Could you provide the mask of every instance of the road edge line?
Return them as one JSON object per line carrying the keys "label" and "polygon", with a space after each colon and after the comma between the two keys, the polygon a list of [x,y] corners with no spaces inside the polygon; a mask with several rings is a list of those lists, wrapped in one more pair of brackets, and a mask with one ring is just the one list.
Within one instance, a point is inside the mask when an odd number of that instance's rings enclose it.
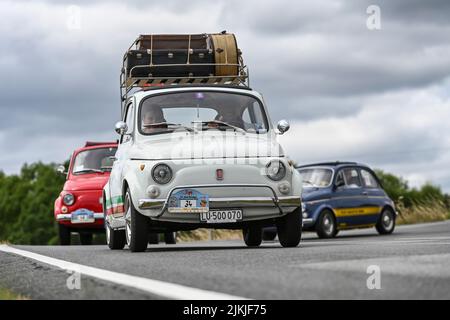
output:
{"label": "road edge line", "polygon": [[249,300],[247,298],[206,290],[168,282],[130,275],[84,265],[50,257],[24,250],[15,248],[5,244],[0,244],[0,252],[10,253],[25,257],[34,260],[62,269],[67,271],[78,272],[81,274],[113,283],[150,293],[165,298],[181,300]]}

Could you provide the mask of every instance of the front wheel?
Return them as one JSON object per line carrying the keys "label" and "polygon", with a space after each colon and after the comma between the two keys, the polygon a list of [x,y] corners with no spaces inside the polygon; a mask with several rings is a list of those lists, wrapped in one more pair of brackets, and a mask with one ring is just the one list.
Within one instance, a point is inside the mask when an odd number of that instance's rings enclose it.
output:
{"label": "front wheel", "polygon": [[278,236],[280,243],[283,247],[297,247],[301,240],[302,228],[302,220],[301,209],[297,207],[297,209],[281,218],[278,219],[277,224],[277,230]]}
{"label": "front wheel", "polygon": [[382,212],[376,225],[376,230],[377,230],[379,234],[383,235],[387,234],[391,234],[394,230],[395,226],[395,215],[391,208],[384,208]]}
{"label": "front wheel", "polygon": [[326,210],[322,211],[316,223],[316,227],[315,227],[317,235],[321,238],[332,238],[336,236],[338,231],[337,228],[336,220],[333,213],[329,210]]}
{"label": "front wheel", "polygon": [[66,226],[62,224],[58,224],[58,228],[59,238],[60,245],[70,245],[71,243],[71,233],[70,229]]}
{"label": "front wheel", "polygon": [[131,194],[128,188],[125,195],[125,201],[124,205],[126,214],[125,216],[126,224],[126,240],[131,252],[142,252],[147,249],[149,232],[148,229],[149,222],[148,218],[136,211],[134,207],[131,198]]}
{"label": "front wheel", "polygon": [[243,236],[245,244],[250,247],[255,247],[260,246],[260,245],[262,241],[262,228],[259,226],[252,226],[245,229],[243,229]]}

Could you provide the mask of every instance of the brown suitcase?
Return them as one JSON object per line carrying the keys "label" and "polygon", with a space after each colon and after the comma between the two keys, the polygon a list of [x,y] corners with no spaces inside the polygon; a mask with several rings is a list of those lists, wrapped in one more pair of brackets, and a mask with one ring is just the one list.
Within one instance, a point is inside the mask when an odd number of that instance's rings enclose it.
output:
{"label": "brown suitcase", "polygon": [[214,51],[216,64],[235,64],[231,66],[216,66],[216,70],[215,75],[220,76],[237,75],[239,74],[238,70],[239,58],[240,53],[237,44],[234,34],[214,34],[210,35],[212,40]]}

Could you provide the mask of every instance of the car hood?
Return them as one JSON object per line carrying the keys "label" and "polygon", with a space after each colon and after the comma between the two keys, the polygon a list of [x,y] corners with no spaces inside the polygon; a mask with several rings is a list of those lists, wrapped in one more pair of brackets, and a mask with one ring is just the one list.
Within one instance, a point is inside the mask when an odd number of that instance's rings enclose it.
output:
{"label": "car hood", "polygon": [[64,186],[64,191],[79,191],[98,190],[102,190],[109,178],[109,173],[105,173],[103,174],[86,174],[77,176],[73,176],[68,180],[66,182]]}
{"label": "car hood", "polygon": [[198,159],[219,158],[265,157],[269,157],[284,156],[284,151],[274,138],[267,134],[258,135],[254,134],[231,133],[223,134],[213,134],[201,133],[189,133],[160,135],[159,137],[144,138],[142,141],[136,143],[130,152],[130,157],[137,159],[165,160],[170,159],[187,159],[194,158]]}
{"label": "car hood", "polygon": [[324,188],[308,187],[304,187],[302,193],[302,200],[306,202],[311,201],[319,200],[330,197],[330,192],[331,192],[329,188]]}

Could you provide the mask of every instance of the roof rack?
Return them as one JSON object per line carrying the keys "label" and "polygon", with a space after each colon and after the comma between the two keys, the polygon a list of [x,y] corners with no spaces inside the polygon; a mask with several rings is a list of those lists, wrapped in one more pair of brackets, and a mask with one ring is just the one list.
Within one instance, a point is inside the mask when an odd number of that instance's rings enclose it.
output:
{"label": "roof rack", "polygon": [[[214,85],[226,85],[250,87],[248,67],[244,63],[240,50],[237,60],[238,63],[230,63],[225,53],[225,62],[215,63],[190,63],[190,56],[194,49],[191,49],[191,35],[189,35],[188,48],[173,51],[182,51],[186,53],[186,63],[162,64],[153,64],[154,59],[153,55],[159,50],[153,49],[153,39],[150,48],[143,51],[150,56],[150,63],[135,65],[129,69],[127,67],[127,55],[133,50],[143,50],[139,46],[144,37],[153,37],[140,35],[132,44],[124,54],[120,77],[120,93],[121,97],[122,111],[124,110],[124,105],[128,99],[129,93],[134,89],[143,89],[151,87],[161,87],[175,85],[197,85],[201,84]],[[204,76],[197,76],[189,71],[196,67],[206,67],[206,66],[214,68],[228,68],[228,70],[236,70],[238,74],[224,75],[217,75],[211,74]],[[153,76],[152,72],[162,68],[167,69],[173,69],[180,72],[184,76]],[[228,51],[225,44],[225,51]],[[142,76],[145,71],[146,76]],[[135,76],[138,72],[140,76]]]}

